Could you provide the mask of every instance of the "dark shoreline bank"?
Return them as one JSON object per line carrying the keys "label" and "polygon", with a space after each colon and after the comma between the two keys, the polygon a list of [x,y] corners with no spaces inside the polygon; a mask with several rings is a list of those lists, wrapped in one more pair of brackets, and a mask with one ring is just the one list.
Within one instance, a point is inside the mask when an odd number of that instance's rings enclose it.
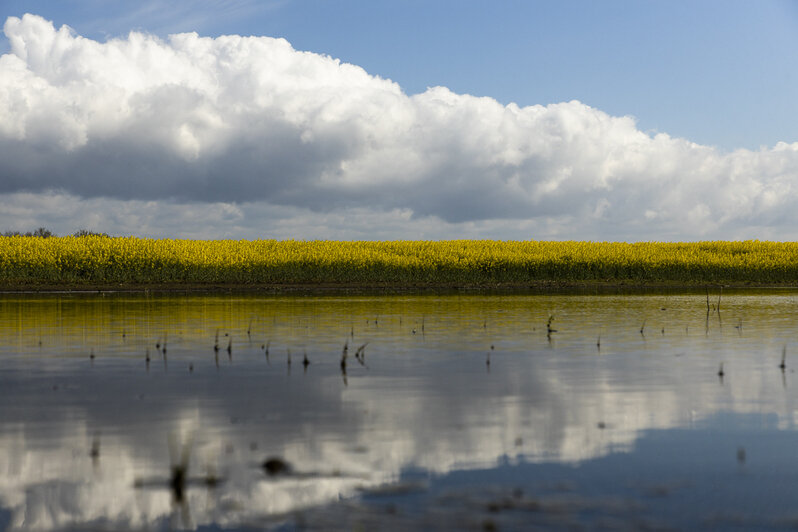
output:
{"label": "dark shoreline bank", "polygon": [[728,292],[757,290],[772,291],[787,291],[798,290],[798,284],[730,283],[691,283],[675,282],[671,283],[657,282],[646,283],[636,282],[605,282],[539,281],[541,282],[469,285],[465,284],[421,284],[415,285],[354,283],[342,284],[275,284],[193,283],[109,284],[105,283],[91,284],[0,284],[0,294],[38,294],[57,293],[80,294],[103,293],[219,293],[307,294],[365,294],[466,293],[549,294],[553,293],[570,294],[593,294],[678,293],[714,294],[720,291]]}

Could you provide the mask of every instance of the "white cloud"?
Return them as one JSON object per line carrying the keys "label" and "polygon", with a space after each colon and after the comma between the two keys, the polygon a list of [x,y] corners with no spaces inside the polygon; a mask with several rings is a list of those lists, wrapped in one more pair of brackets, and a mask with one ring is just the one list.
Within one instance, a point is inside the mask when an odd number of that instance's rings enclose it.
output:
{"label": "white cloud", "polygon": [[[0,204],[11,205],[23,198],[35,223],[19,228],[22,219],[0,213],[0,228],[23,229],[48,223],[65,233],[87,223],[78,206],[92,205],[96,222],[111,232],[179,235],[255,237],[268,235],[341,238],[451,237],[616,239],[795,238],[798,167],[798,143],[726,153],[663,134],[651,136],[638,130],[632,117],[614,117],[576,101],[523,108],[436,87],[409,97],[393,82],[369,75],[363,69],[322,55],[296,51],[282,38],[228,36],[206,39],[192,33],[172,35],[166,42],[142,32],[101,43],[77,36],[66,26],[57,29],[40,17],[8,18],[4,28],[13,52],[0,57]],[[60,215],[34,207],[56,199],[65,203]],[[236,214],[203,218],[222,204]]]}

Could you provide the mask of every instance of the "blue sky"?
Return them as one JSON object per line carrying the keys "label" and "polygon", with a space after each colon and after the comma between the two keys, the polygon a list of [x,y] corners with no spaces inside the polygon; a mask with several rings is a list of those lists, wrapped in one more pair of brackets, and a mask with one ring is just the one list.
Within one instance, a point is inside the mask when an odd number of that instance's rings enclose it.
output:
{"label": "blue sky", "polygon": [[[47,224],[64,233],[87,225],[151,236],[321,238],[531,238],[617,240],[728,238],[798,238],[792,205],[798,197],[798,107],[798,3],[790,1],[477,1],[163,0],[5,0],[0,9],[7,33],[0,43],[0,150],[0,230]],[[235,50],[235,69],[227,62],[232,52],[222,35],[259,36]],[[195,32],[214,41],[169,38],[170,33]],[[151,45],[143,61],[133,30]],[[328,62],[325,55],[364,69]],[[56,32],[64,24],[73,29],[69,36]],[[267,37],[285,38],[292,50]]]}

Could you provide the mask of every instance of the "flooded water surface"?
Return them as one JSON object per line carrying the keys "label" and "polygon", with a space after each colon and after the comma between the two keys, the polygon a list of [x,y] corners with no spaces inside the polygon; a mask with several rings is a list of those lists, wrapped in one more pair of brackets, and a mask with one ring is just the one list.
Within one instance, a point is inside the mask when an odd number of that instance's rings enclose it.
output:
{"label": "flooded water surface", "polygon": [[798,439],[796,409],[798,394],[798,291],[724,293],[718,310],[718,294],[594,295],[102,295],[3,295],[0,303],[0,529],[233,529],[438,529],[509,530],[532,529],[791,529],[798,525]]}

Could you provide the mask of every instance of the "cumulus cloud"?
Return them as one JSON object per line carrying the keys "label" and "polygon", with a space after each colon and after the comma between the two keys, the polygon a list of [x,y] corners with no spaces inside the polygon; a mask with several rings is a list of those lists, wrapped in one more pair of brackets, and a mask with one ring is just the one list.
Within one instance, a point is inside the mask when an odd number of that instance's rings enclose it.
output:
{"label": "cumulus cloud", "polygon": [[[285,39],[227,36],[206,39],[194,33],[171,35],[166,41],[138,31],[100,44],[34,15],[8,19],[3,27],[12,51],[0,58],[0,204],[12,204],[24,194],[30,204],[58,197],[70,205],[92,204],[105,225],[118,226],[120,233],[136,233],[149,224],[172,234],[220,232],[249,238],[291,227],[294,236],[371,238],[477,236],[508,238],[674,239],[759,237],[794,238],[797,218],[792,205],[798,198],[798,143],[728,153],[663,134],[641,133],[632,117],[615,117],[576,101],[524,108],[433,87],[418,95],[406,95],[397,84],[327,56],[294,50]],[[222,205],[223,219],[187,221],[193,212],[216,212]],[[128,226],[117,212],[133,211],[146,223]],[[0,224],[20,223],[0,213]]]}

